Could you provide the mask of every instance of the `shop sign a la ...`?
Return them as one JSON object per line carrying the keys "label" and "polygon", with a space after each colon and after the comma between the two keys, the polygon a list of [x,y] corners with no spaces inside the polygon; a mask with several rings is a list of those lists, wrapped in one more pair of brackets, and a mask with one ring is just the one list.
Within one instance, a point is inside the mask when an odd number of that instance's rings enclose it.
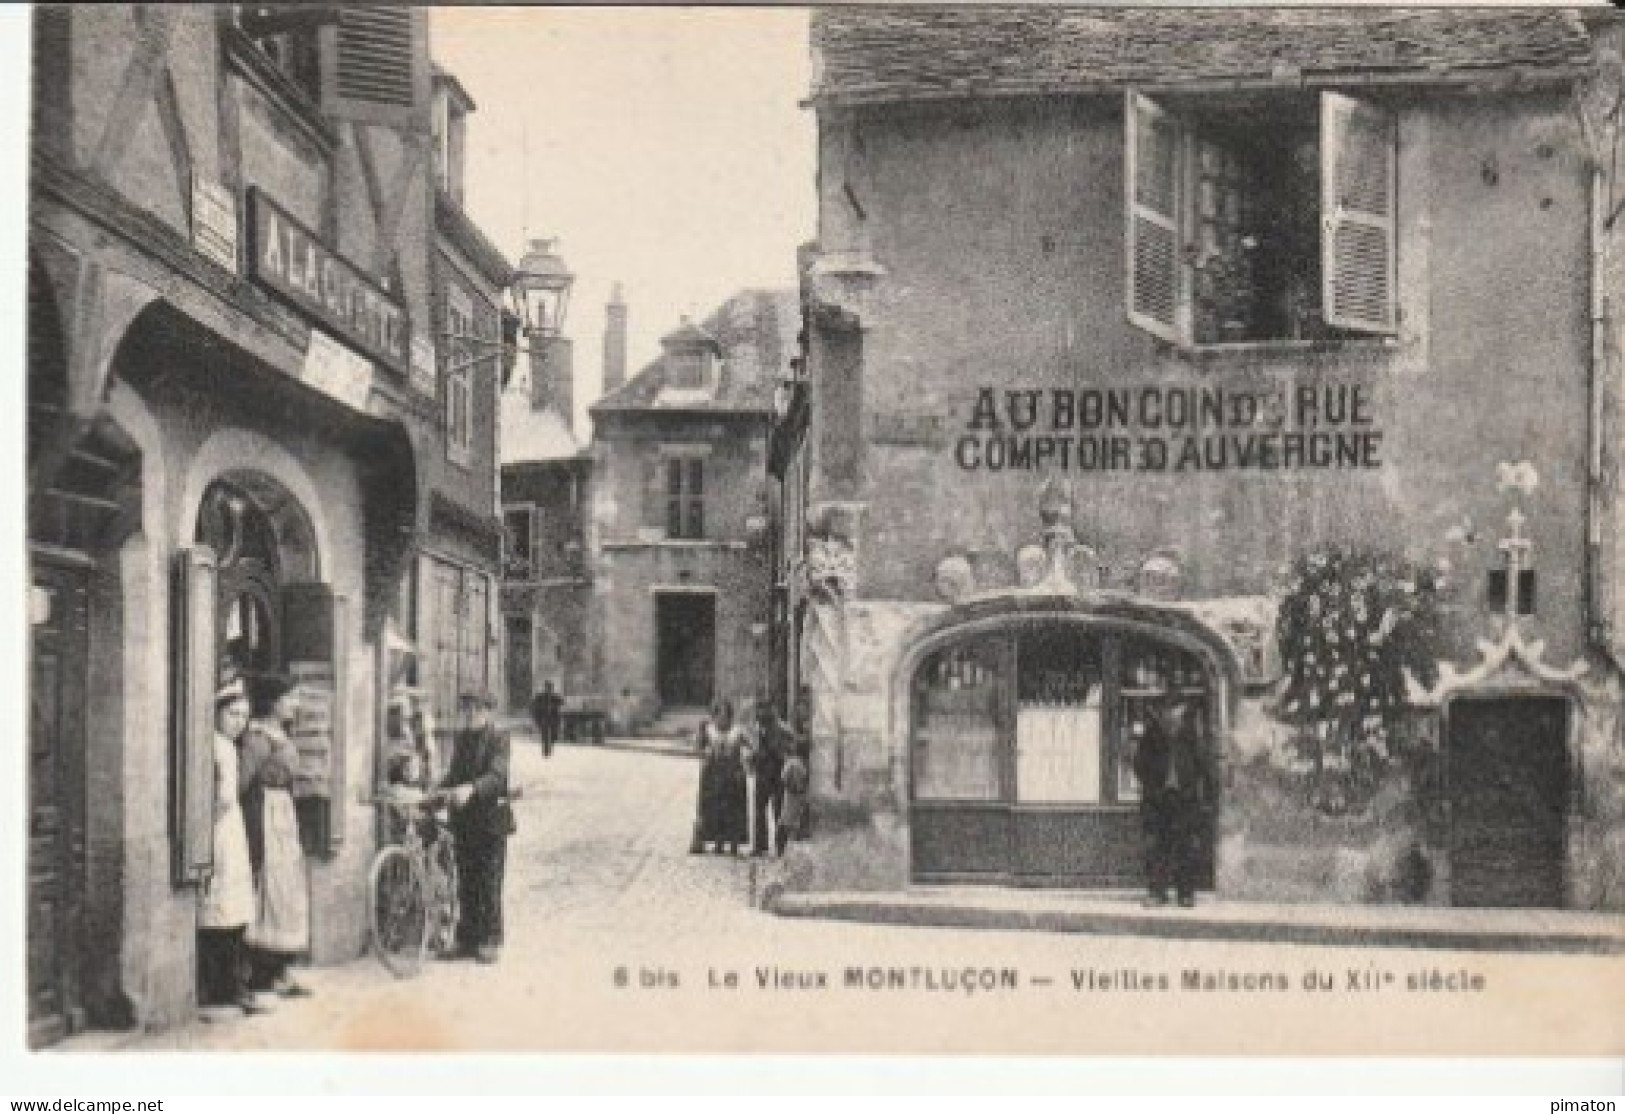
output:
{"label": "shop sign a la ...", "polygon": [[314,321],[399,375],[407,374],[409,366],[409,327],[404,307],[357,268],[255,188],[248,192],[252,235],[250,275]]}

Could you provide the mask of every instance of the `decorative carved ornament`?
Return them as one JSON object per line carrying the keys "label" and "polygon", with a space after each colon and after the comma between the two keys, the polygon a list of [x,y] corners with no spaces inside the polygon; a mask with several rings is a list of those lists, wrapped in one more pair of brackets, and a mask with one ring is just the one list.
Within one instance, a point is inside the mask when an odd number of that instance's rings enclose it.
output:
{"label": "decorative carved ornament", "polygon": [[1466,671],[1460,671],[1450,662],[1441,663],[1439,680],[1430,688],[1425,688],[1406,672],[1407,695],[1413,704],[1426,707],[1438,707],[1457,694],[1558,688],[1572,690],[1578,687],[1590,666],[1580,659],[1566,667],[1557,667],[1542,661],[1545,645],[1541,640],[1526,642],[1518,625],[1509,623],[1499,643],[1482,638],[1477,644],[1483,660]]}

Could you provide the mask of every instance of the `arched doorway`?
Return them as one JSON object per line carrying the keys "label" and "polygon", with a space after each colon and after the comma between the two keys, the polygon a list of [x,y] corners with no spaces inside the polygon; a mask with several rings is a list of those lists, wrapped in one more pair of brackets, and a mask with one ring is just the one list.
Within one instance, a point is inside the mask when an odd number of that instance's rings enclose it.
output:
{"label": "arched doorway", "polygon": [[333,848],[345,771],[343,716],[336,714],[336,694],[345,691],[346,661],[340,644],[346,623],[344,603],[321,578],[313,524],[298,499],[278,479],[257,470],[233,470],[218,476],[205,487],[199,505],[194,539],[214,554],[216,604],[213,647],[196,647],[198,654],[209,655],[205,676],[278,672],[293,675],[301,690],[299,718],[288,731],[301,757],[292,788],[307,853],[326,854]]}
{"label": "arched doorway", "polygon": [[279,482],[258,472],[229,472],[212,482],[203,494],[197,521],[196,540],[215,553],[218,571],[217,657],[221,667],[248,674],[279,669],[285,664],[284,629],[287,616],[286,586],[317,581],[316,552],[310,523],[299,503]]}
{"label": "arched doorway", "polygon": [[[1216,747],[1225,721],[1226,677],[1211,649],[1174,628],[1080,616],[1004,618],[943,632],[915,655],[908,691],[911,877],[918,882],[983,882],[1080,888],[1139,888],[1144,882],[1138,785],[1133,772],[1134,747],[1158,705],[1179,697],[1196,704],[1207,745]],[[1208,831],[1203,886],[1213,886],[1213,839]]]}

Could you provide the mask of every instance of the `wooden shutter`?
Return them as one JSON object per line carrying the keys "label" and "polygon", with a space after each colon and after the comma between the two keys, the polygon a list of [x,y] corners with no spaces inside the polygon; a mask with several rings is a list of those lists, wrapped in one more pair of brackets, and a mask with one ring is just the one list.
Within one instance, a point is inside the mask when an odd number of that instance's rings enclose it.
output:
{"label": "wooden shutter", "polygon": [[704,482],[705,460],[697,457],[688,461],[688,481],[686,494],[688,503],[687,514],[687,536],[696,539],[705,538],[705,486]]}
{"label": "wooden shutter", "polygon": [[1321,176],[1323,305],[1326,322],[1333,327],[1372,333],[1393,333],[1396,327],[1395,292],[1396,125],[1392,113],[1340,94],[1321,93]]}
{"label": "wooden shutter", "polygon": [[1126,290],[1128,315],[1130,322],[1169,342],[1177,343],[1183,338],[1179,220],[1182,131],[1177,121],[1150,99],[1130,91],[1125,106],[1126,134]]}
{"label": "wooden shutter", "polygon": [[177,557],[174,584],[174,655],[171,841],[173,882],[179,887],[204,883],[212,872],[214,772],[213,762],[214,696],[217,686],[216,641],[217,609],[217,566],[214,554],[207,546],[183,550]]}
{"label": "wooden shutter", "polygon": [[644,470],[642,526],[645,531],[654,531],[664,537],[667,529],[667,515],[668,499],[665,480],[665,457],[657,452],[644,460]]}
{"label": "wooden shutter", "polygon": [[337,25],[324,27],[320,37],[323,112],[338,118],[401,129],[425,131],[429,128],[429,69],[426,8],[404,5],[340,7]]}

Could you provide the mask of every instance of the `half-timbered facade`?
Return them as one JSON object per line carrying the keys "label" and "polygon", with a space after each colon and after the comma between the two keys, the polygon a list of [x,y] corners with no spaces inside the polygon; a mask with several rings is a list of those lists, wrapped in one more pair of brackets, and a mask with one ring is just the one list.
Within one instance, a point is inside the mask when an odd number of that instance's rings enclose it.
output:
{"label": "half-timbered facade", "polygon": [[[352,958],[363,948],[365,868],[374,846],[373,808],[361,803],[373,779],[388,637],[410,607],[410,557],[430,513],[429,459],[444,455],[437,315],[430,60],[422,9],[65,4],[36,11],[29,264],[28,501],[32,643],[27,987],[31,1041],[43,1044],[84,1025],[154,1027],[179,1022],[193,1011],[198,888],[211,871],[212,699],[223,666],[295,672],[309,697],[295,736],[303,757],[296,790],[312,885],[312,960]],[[494,521],[494,475],[485,475],[474,515]]]}

